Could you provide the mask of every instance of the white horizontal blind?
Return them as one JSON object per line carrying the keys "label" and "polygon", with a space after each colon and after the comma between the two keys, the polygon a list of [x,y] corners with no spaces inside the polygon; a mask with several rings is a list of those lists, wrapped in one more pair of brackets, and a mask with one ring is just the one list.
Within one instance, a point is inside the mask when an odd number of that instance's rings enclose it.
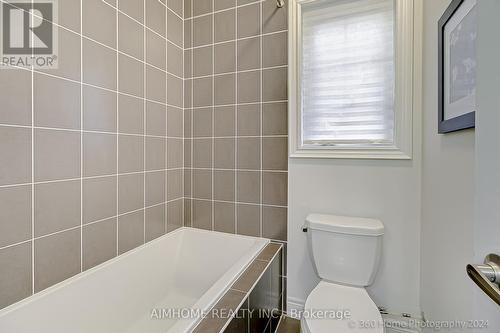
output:
{"label": "white horizontal blind", "polygon": [[391,145],[394,141],[394,61],[394,0],[319,0],[302,5],[301,103],[302,117],[302,144],[306,147],[312,145],[328,146],[343,145],[357,145],[361,146],[380,145]]}

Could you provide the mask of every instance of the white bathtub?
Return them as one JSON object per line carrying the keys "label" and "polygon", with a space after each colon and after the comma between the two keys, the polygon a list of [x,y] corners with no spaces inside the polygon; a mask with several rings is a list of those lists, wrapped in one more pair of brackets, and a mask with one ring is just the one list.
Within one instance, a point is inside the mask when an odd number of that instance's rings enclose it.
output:
{"label": "white bathtub", "polygon": [[0,311],[0,333],[78,333],[88,333],[139,332],[143,333],[164,332],[187,332],[197,324],[199,318],[176,319],[172,318],[157,318],[167,314],[153,309],[174,309],[189,308],[207,310],[211,308],[269,241],[264,239],[227,234],[188,228],[181,228],[158,239],[47,289]]}

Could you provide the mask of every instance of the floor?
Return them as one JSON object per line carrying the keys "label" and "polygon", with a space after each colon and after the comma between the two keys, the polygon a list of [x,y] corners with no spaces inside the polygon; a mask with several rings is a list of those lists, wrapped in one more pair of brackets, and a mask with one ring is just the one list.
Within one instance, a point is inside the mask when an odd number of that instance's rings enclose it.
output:
{"label": "floor", "polygon": [[279,325],[276,331],[276,333],[300,333],[300,322],[299,320],[284,316],[281,320]]}

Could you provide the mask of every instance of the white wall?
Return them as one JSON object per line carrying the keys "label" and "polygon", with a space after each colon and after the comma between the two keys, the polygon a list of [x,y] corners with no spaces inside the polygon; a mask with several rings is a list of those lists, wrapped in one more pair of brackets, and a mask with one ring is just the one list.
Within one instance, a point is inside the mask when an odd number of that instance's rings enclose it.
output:
{"label": "white wall", "polygon": [[[376,218],[380,219],[386,227],[381,264],[375,283],[367,289],[377,305],[396,312],[404,312],[420,315],[419,298],[420,247],[421,167],[421,86],[417,83],[415,90],[413,149],[413,159],[404,161],[386,160],[289,159],[288,272],[288,309],[303,307],[306,297],[319,281],[314,270],[308,249],[307,238],[301,229],[307,215],[311,212]],[[414,41],[417,46],[415,51],[416,83],[421,81],[420,49],[421,41],[419,37]],[[421,2],[417,1],[415,8],[417,15],[421,15]],[[418,17],[415,21],[418,29],[421,23]]]}
{"label": "white wall", "polygon": [[424,2],[423,111],[422,207],[421,304],[428,320],[450,320],[471,318],[472,288],[471,282],[465,273],[465,265],[473,260],[474,183],[474,131],[469,130],[443,135],[437,134],[437,44],[437,22],[451,0],[434,0]]}
{"label": "white wall", "polygon": [[[288,277],[288,302],[303,304],[308,294],[316,285],[318,281],[310,259],[307,246],[306,235],[300,230],[308,213],[314,212],[378,218],[383,221],[386,228],[381,266],[375,282],[369,291],[377,305],[403,312],[419,313],[419,305],[420,197],[420,154],[418,150],[413,161],[312,160],[289,160],[289,186]],[[415,140],[418,146],[419,139],[417,134]]]}

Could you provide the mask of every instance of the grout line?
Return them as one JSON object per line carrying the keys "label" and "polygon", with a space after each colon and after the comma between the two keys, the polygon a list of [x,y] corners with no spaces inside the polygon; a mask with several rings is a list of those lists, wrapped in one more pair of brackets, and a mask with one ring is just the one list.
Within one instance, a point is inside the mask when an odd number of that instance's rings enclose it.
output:
{"label": "grout line", "polygon": [[[261,205],[260,203],[244,202],[236,201],[238,200],[233,201],[229,201],[220,199],[217,199],[213,201],[215,201],[223,203],[227,203],[240,204],[251,206],[257,206]],[[262,206],[280,208],[286,208],[289,206],[284,206],[272,204],[263,203]],[[201,198],[194,197],[191,199],[195,200],[202,201],[210,201],[213,199]]]}
{"label": "grout line", "polygon": [[[116,93],[116,155],[116,215],[116,234],[115,255],[118,256],[119,252],[119,227],[120,227],[118,215],[119,215],[119,188],[120,190],[119,181],[119,150],[120,144],[119,140],[120,136],[119,132],[120,132],[119,118],[120,110],[119,103],[120,97],[118,93]],[[116,90],[118,91],[120,87],[119,80],[119,54],[117,50],[116,61],[117,86]],[[118,12],[116,12],[116,39],[118,44],[119,38],[119,33]],[[119,48],[117,44],[117,49]],[[80,0],[83,2],[84,0]]]}
{"label": "grout line", "polygon": [[[163,209],[164,213],[164,234],[168,232],[168,204],[165,204]],[[165,67],[168,72],[168,54],[169,44],[168,39],[165,45]],[[169,7],[165,6],[165,36],[169,35],[168,34],[168,8]],[[169,167],[168,166],[168,138],[165,142],[165,160],[164,158],[165,168]],[[166,107],[164,111],[165,111],[165,135],[168,136],[168,107]],[[167,172],[164,172],[165,180],[163,186],[164,197],[166,201],[167,191]],[[168,73],[165,78],[165,99],[168,103]],[[181,49],[182,56],[184,56],[183,45]],[[182,28],[184,27],[184,22],[182,18]],[[182,29],[182,37],[184,38],[184,33]],[[184,86],[184,81],[182,81],[182,85]],[[184,143],[182,146],[184,151]]]}
{"label": "grout line", "polygon": [[[211,196],[212,200],[211,205],[211,229],[215,231],[215,204],[214,200],[215,194],[215,173],[214,169],[215,163],[215,138],[214,140],[215,132],[215,109],[216,108],[212,107],[211,114],[211,118],[212,134],[211,138],[212,148],[211,146],[212,152],[211,170],[212,191]],[[212,48],[211,46],[212,54],[212,104],[215,105],[216,104],[215,97],[215,60],[215,48],[213,44],[215,41],[215,14],[211,13],[212,28]],[[215,0],[212,0],[212,8],[215,9]]]}
{"label": "grout line", "polygon": [[228,43],[233,42],[235,42],[243,40],[252,39],[260,37],[273,35],[283,33],[288,33],[288,29],[284,29],[286,30],[273,31],[273,32],[259,34],[250,36],[231,39],[226,40],[217,42],[215,42],[212,44],[203,44],[187,48],[187,50],[191,50],[201,48],[208,47],[212,45],[219,45]]}
{"label": "grout line", "polygon": [[[230,72],[215,73],[215,70],[213,75],[192,76],[192,79],[198,79],[209,78],[213,76],[218,76],[235,75],[239,73],[247,73],[261,71],[265,70],[280,69],[284,69],[288,68],[288,65],[276,65],[278,66],[273,66],[256,68],[243,70],[239,70]],[[256,103],[262,103],[260,102],[253,102]],[[262,43],[262,38],[261,41]]]}
{"label": "grout line", "polygon": [[[234,163],[235,169],[238,165],[238,99],[239,97],[238,90],[238,42],[236,39],[235,44],[235,69],[235,94],[234,117],[235,117],[234,124]],[[235,186],[234,193],[234,233],[238,235],[238,205],[236,202],[239,196],[238,193],[238,173],[237,169],[234,173],[234,182]],[[238,14],[235,8],[235,37],[237,40],[238,34]]]}
{"label": "grout line", "polygon": [[[191,140],[191,168],[194,164],[194,143],[193,139],[194,129],[194,80],[192,79],[190,80],[191,92],[191,106],[190,104],[191,110],[191,119],[190,123],[191,127],[191,134],[190,132]],[[194,187],[193,182],[193,172],[191,169],[190,176],[191,179],[190,184],[191,189],[190,190],[191,203],[190,208],[191,212],[190,221],[190,226],[194,227],[194,202],[192,199],[194,193],[193,192]],[[192,20],[190,21],[191,29],[190,27],[191,37],[191,45],[195,44],[194,43],[194,21]],[[190,61],[190,72],[191,70],[190,76],[192,76],[194,72],[194,65],[193,52],[191,52]],[[191,16],[193,16],[193,0],[189,0],[191,4]]]}
{"label": "grout line", "polygon": [[[182,161],[183,170],[182,171],[182,195],[185,196],[185,145],[186,145],[185,140],[185,111],[186,113],[185,104],[185,83],[183,80],[182,85],[182,103],[183,107],[182,118],[182,131],[183,135],[182,154],[183,154]],[[185,44],[185,25],[184,21],[185,7],[185,1],[182,1],[182,10],[181,8],[182,14],[182,43],[183,47],[182,54],[182,62],[181,60],[182,68],[182,75],[185,79],[185,50],[184,52]],[[181,208],[182,208],[180,225],[183,226],[185,225],[185,201],[183,198]],[[168,118],[167,120],[167,131],[168,129]],[[169,216],[166,214],[167,218]],[[167,114],[168,117],[168,111]]]}
{"label": "grout line", "polygon": [[[83,105],[83,84],[82,86],[83,78],[83,37],[80,36],[80,96],[80,272],[84,271],[83,270],[83,173],[83,169],[84,159],[83,152],[84,148],[83,144],[84,140],[84,134],[83,130],[84,126]],[[84,0],[80,0],[80,32],[83,28],[82,26],[83,18],[83,12],[82,8]]]}
{"label": "grout line", "polygon": [[[260,127],[259,131],[260,136],[259,140],[260,148],[260,175],[259,173],[260,181],[260,195],[259,218],[259,236],[262,237],[263,235],[263,206],[262,208],[263,200],[263,137],[262,139],[263,132],[262,127],[263,129],[262,102],[259,105],[259,117]],[[260,89],[259,93],[261,102],[263,99],[263,45],[263,39],[262,35],[263,25],[262,19],[263,17],[262,13],[263,9],[263,5],[262,0],[259,4],[259,31],[260,35],[259,39],[260,49],[259,59],[260,71],[259,70]]]}
{"label": "grout line", "polygon": [[[147,147],[146,142],[146,134],[148,130],[147,123],[146,104],[146,100],[143,100],[143,173],[143,207],[147,206],[146,205],[146,151]],[[146,98],[147,94],[147,87],[146,83],[147,79],[147,66],[145,62],[143,65],[143,94]],[[143,29],[143,57],[146,62],[147,57],[146,50],[146,27],[144,24]],[[146,209],[144,209],[143,214],[143,245],[146,241]],[[143,16],[146,21],[146,0],[143,0]],[[165,75],[165,79],[167,78]]]}
{"label": "grout line", "polygon": [[[194,16],[192,16],[186,19],[194,19],[210,15],[211,13],[215,13],[214,14],[232,10],[235,9],[249,6],[258,4],[262,2],[264,0],[254,0],[256,1],[252,1],[252,2],[225,8],[220,10],[214,10],[214,9],[210,12],[205,13]],[[195,1],[197,0],[193,0]]]}
{"label": "grout line", "polygon": [[[34,112],[34,69],[31,65],[31,271],[31,294],[35,294],[35,239],[34,241],[35,233],[35,170],[35,131],[34,127],[35,121]],[[33,50],[32,55],[33,57]]]}

